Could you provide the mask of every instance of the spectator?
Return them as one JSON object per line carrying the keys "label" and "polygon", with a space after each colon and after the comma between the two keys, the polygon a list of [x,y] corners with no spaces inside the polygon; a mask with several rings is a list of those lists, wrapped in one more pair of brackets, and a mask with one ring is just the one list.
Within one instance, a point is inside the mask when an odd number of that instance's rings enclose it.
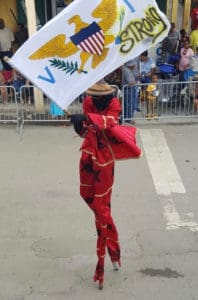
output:
{"label": "spectator", "polygon": [[195,93],[195,98],[193,100],[193,104],[195,113],[198,113],[198,85],[196,82]]}
{"label": "spectator", "polygon": [[20,24],[19,23],[20,28],[15,34],[15,40],[17,43],[18,47],[20,47],[28,38],[28,31],[26,25]]}
{"label": "spectator", "polygon": [[133,73],[136,81],[139,81],[140,79],[140,57],[137,57],[129,61],[132,68]]}
{"label": "spectator", "polygon": [[11,84],[13,80],[13,70],[4,70],[0,72],[1,74],[1,83],[2,81],[1,90],[2,100],[3,104],[7,104],[6,103],[8,100],[8,95],[11,95],[12,94],[10,89],[9,88],[9,87]]}
{"label": "spectator", "polygon": [[[28,104],[31,104],[30,95],[29,96],[30,93],[29,88],[25,87],[25,86],[29,84],[29,82],[24,76],[14,69],[10,70],[3,70],[1,73],[2,79],[3,77],[4,93],[3,91],[4,97],[4,103],[6,103],[8,96],[12,97],[14,96],[14,92],[16,92],[17,101],[18,100],[20,99],[20,96],[22,96],[22,103],[25,104],[27,99]],[[21,88],[24,86],[24,87],[22,90]]]}
{"label": "spectator", "polygon": [[52,119],[59,119],[61,120],[65,119],[65,114],[64,112],[55,102],[51,101],[50,104],[50,115]]}
{"label": "spectator", "polygon": [[[141,58],[138,57],[134,58],[134,59],[130,61],[131,67],[131,71],[132,71],[135,78],[136,85],[137,84],[139,84],[140,82],[140,59]],[[134,104],[134,111],[140,112],[142,110],[139,107],[139,102],[138,104],[139,97],[139,93],[140,87],[137,85],[135,87],[134,85],[134,90],[135,90],[134,94],[134,98],[135,98],[133,102]]]}
{"label": "spectator", "polygon": [[151,77],[156,71],[156,66],[152,58],[148,57],[148,52],[146,49],[140,56],[140,72],[141,80],[143,83],[147,83],[151,82]]}
{"label": "spectator", "polygon": [[6,103],[7,99],[7,90],[5,86],[5,80],[1,70],[0,72],[0,91],[1,101],[4,105]]}
{"label": "spectator", "polygon": [[195,1],[194,6],[191,11],[191,29],[194,30],[198,27],[198,1]]}
{"label": "spectator", "polygon": [[185,70],[183,75],[184,77],[184,81],[192,81],[193,77],[198,75],[198,47],[196,47],[196,51],[194,55],[195,56],[190,57],[190,64],[189,69]]}
{"label": "spectator", "polygon": [[184,47],[184,42],[186,41],[190,42],[190,39],[185,30],[186,29],[181,29],[180,32],[180,38],[178,46],[178,53],[180,53],[181,48]]}
{"label": "spectator", "polygon": [[[26,85],[27,81],[24,76],[14,69],[13,68],[12,76],[12,80],[10,84],[14,89],[14,90],[12,88],[10,91],[12,96],[14,91],[15,90],[16,94],[17,100],[20,101],[20,92],[22,91],[21,88]],[[22,96],[22,93],[21,94]]]}
{"label": "spectator", "polygon": [[123,97],[124,105],[124,118],[127,122],[131,124],[135,124],[135,122],[133,119],[134,115],[134,111],[139,111],[138,104],[138,88],[135,75],[136,73],[135,69],[137,68],[137,63],[138,65],[137,59],[135,59],[127,62],[122,68],[122,87],[124,87],[123,91],[124,93]]}
{"label": "spectator", "polygon": [[11,57],[12,55],[12,44],[14,41],[14,36],[11,30],[5,26],[4,20],[1,17],[0,20],[0,57],[1,59],[5,70],[10,70],[12,69],[10,65],[5,61],[3,59],[4,56]]}
{"label": "spectator", "polygon": [[30,82],[27,78],[25,81],[25,85],[23,89],[22,90],[22,104],[27,105],[25,104],[32,105],[34,102],[34,87],[32,82]]}
{"label": "spectator", "polygon": [[190,45],[194,52],[195,50],[196,52],[196,48],[198,45],[198,27],[193,30],[192,31],[190,35]]}
{"label": "spectator", "polygon": [[175,60],[178,58],[174,55],[176,55],[178,51],[178,47],[180,36],[180,35],[177,29],[176,28],[175,23],[172,22],[171,25],[168,35],[164,40],[162,44],[163,49],[166,54],[166,59],[167,63],[171,64],[175,64],[176,62]]}
{"label": "spectator", "polygon": [[14,69],[13,70],[13,76],[12,74],[13,79],[11,84],[15,89],[17,93],[21,90],[19,89],[26,84],[26,80],[24,76]]}
{"label": "spectator", "polygon": [[121,89],[122,78],[121,69],[123,68],[119,68],[117,69],[111,73],[106,76],[105,79],[106,82],[111,85],[115,85],[118,86],[119,89]]}
{"label": "spectator", "polygon": [[157,115],[156,111],[157,107],[157,98],[159,95],[159,90],[157,89],[157,85],[158,79],[157,75],[152,75],[151,79],[151,83],[148,85],[147,90],[147,116],[146,116],[148,120],[155,119],[157,119]]}
{"label": "spectator", "polygon": [[180,81],[184,81],[184,72],[190,69],[190,60],[192,56],[193,58],[194,53],[192,49],[191,47],[190,49],[190,45],[188,41],[185,41],[184,43],[184,47],[182,47],[180,51],[179,68],[179,79]]}
{"label": "spectator", "polygon": [[6,103],[8,96],[11,97],[15,96],[14,95],[14,92],[16,92],[16,96],[19,100],[20,94],[20,88],[26,84],[26,79],[18,72],[14,69],[10,70],[3,70],[1,73],[1,77],[3,78],[2,82],[3,80],[4,89],[2,86],[1,89],[3,89],[4,101],[2,102]]}

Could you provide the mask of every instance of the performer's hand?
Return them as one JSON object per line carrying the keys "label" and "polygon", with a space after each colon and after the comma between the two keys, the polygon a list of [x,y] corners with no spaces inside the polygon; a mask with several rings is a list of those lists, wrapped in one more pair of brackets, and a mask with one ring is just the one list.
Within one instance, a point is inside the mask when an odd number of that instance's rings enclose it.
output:
{"label": "performer's hand", "polygon": [[87,117],[83,114],[72,114],[70,117],[70,121],[73,123],[75,131],[76,131],[76,133],[80,135],[81,136],[82,136],[85,130],[84,125],[83,127],[83,122],[87,120]]}
{"label": "performer's hand", "polygon": [[83,114],[72,114],[70,117],[70,121],[75,124],[79,123],[83,123],[82,122],[87,120],[87,117]]}

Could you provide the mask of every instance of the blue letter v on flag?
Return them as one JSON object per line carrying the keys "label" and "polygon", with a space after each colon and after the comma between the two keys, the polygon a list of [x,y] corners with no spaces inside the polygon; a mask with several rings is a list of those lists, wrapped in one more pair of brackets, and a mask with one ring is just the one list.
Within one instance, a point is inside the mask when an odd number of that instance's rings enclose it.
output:
{"label": "blue letter v on flag", "polygon": [[41,75],[38,76],[39,79],[46,81],[52,84],[54,84],[56,82],[54,77],[49,68],[47,67],[45,67],[45,69],[47,73],[48,77],[45,77]]}

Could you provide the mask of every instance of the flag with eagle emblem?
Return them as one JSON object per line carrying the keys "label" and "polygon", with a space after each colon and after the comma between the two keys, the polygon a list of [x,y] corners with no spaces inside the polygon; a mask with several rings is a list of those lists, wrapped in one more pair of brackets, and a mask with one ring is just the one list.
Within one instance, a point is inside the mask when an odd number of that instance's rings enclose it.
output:
{"label": "flag with eagle emblem", "polygon": [[31,37],[21,46],[10,60],[10,64],[44,92],[43,93],[58,104],[61,108],[66,109],[71,103],[75,99],[93,84],[122,65],[126,62],[136,57],[141,53],[160,42],[165,38],[168,33],[170,26],[168,19],[159,9],[155,0],[144,0],[143,2],[136,0],[75,0],[60,13],[50,21]]}

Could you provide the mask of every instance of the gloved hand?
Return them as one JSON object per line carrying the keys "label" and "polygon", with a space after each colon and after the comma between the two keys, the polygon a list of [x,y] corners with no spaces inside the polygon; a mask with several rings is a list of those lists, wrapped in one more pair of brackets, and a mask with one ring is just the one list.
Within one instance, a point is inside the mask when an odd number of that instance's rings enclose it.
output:
{"label": "gloved hand", "polygon": [[77,134],[79,134],[81,137],[83,134],[83,130],[84,132],[83,128],[84,130],[83,122],[87,120],[87,117],[83,114],[72,114],[70,117],[70,121],[74,124],[74,128]]}
{"label": "gloved hand", "polygon": [[87,120],[87,117],[83,114],[72,114],[70,117],[70,121],[75,124],[75,123],[79,123]]}

